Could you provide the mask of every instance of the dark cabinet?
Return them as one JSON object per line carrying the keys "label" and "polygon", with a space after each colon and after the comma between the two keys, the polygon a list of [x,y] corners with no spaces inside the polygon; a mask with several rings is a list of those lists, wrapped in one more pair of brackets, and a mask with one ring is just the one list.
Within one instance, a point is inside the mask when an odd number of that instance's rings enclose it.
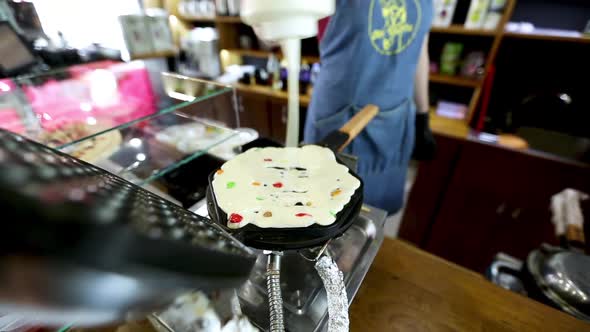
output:
{"label": "dark cabinet", "polygon": [[258,131],[259,135],[263,137],[270,137],[271,133],[271,119],[269,109],[269,102],[267,97],[254,94],[244,94],[240,93],[238,96],[238,105],[240,121],[240,126],[245,127],[252,128]]}
{"label": "dark cabinet", "polygon": [[274,100],[270,102],[271,130],[271,138],[278,142],[284,143],[286,139],[286,133],[288,112],[288,108],[287,103]]}
{"label": "dark cabinet", "polygon": [[[270,138],[280,143],[284,143],[286,139],[286,135],[288,112],[287,100],[248,92],[240,92],[238,95],[238,104],[240,120],[240,126],[256,129],[261,137],[265,137]],[[305,122],[306,108],[302,107],[300,110],[300,140],[303,140],[303,127]]]}
{"label": "dark cabinet", "polygon": [[543,242],[556,243],[549,207],[551,196],[566,188],[572,188],[590,192],[590,166],[555,159],[540,154],[510,150],[496,146],[468,140],[464,141],[445,138],[438,140],[441,147],[437,160],[420,167],[415,185],[409,199],[400,231],[400,235],[432,253],[479,272],[483,272],[497,252],[502,251],[520,258],[525,258],[528,252],[537,247]]}

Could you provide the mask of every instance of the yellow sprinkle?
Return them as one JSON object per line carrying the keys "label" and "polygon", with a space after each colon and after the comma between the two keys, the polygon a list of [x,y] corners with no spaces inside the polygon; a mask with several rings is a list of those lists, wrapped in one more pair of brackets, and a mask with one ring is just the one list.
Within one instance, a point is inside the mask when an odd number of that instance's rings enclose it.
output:
{"label": "yellow sprinkle", "polygon": [[342,192],[343,191],[339,188],[331,192],[331,197],[334,197],[341,194]]}

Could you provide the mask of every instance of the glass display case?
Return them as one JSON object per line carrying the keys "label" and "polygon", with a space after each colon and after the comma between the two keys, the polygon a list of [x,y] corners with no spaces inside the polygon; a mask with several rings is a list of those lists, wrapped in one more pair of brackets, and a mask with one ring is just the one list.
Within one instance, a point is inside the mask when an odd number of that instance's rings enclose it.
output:
{"label": "glass display case", "polygon": [[[53,147],[119,175],[180,205],[188,207],[203,198],[206,176],[222,162],[232,156],[234,147],[256,137],[256,134],[240,128],[234,89],[227,86],[152,69],[147,62],[135,61],[128,63],[102,62],[69,68],[40,75],[14,78],[0,81],[0,127]],[[193,174],[187,179],[187,169]]]}

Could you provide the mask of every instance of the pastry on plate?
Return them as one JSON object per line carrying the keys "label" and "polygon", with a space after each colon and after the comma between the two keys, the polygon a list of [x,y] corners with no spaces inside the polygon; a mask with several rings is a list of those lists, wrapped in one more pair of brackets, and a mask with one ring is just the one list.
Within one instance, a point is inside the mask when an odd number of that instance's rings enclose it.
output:
{"label": "pastry on plate", "polygon": [[[122,141],[122,136],[119,130],[112,130],[107,132],[82,141],[62,149],[65,152],[79,159],[92,163],[107,158],[120,148]],[[60,128],[52,131],[43,133],[40,139],[41,142],[51,147],[57,148],[67,144],[90,136],[103,130],[98,127],[89,125],[82,123],[70,123],[60,127]]]}
{"label": "pastry on plate", "polygon": [[208,149],[218,143],[228,138],[232,135],[232,131],[226,131],[219,127],[198,122],[194,122],[185,124],[171,126],[155,134],[156,140],[167,145],[172,147],[185,154],[190,154],[199,151]]}
{"label": "pastry on plate", "polygon": [[109,158],[114,153],[118,150],[122,142],[122,136],[119,130],[113,130],[83,141],[74,145],[68,153],[72,156],[90,163],[92,163]]}

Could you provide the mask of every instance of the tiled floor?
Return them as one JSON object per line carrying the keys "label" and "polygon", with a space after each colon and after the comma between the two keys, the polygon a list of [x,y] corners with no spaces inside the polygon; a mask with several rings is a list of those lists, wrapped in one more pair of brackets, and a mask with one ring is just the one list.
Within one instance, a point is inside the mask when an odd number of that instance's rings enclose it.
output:
{"label": "tiled floor", "polygon": [[[392,238],[398,237],[397,236],[404,211],[405,205],[399,212],[394,215],[389,216],[386,221],[384,230],[385,236]],[[413,185],[416,176],[417,170],[417,163],[411,163],[408,172],[405,188],[405,200],[407,200],[410,191]]]}

